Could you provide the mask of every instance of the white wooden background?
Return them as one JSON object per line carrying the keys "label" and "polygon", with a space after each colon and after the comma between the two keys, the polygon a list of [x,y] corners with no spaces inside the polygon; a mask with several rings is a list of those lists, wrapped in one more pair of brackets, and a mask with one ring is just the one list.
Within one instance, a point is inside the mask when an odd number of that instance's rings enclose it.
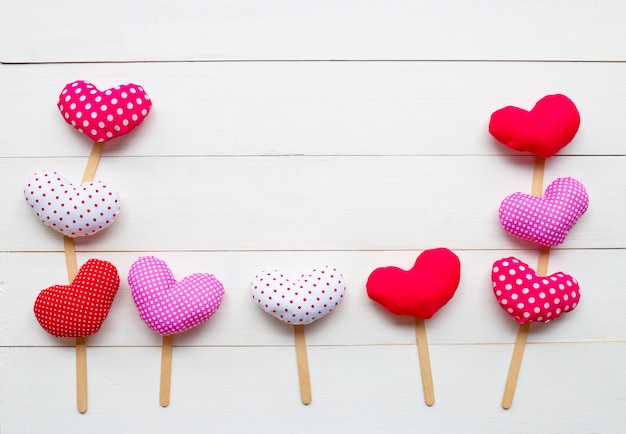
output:
{"label": "white wooden background", "polygon": [[[0,433],[126,433],[215,432],[219,433],[586,432],[617,433],[626,431],[626,176],[626,5],[622,0],[286,1],[86,1],[0,0]],[[110,229],[77,243],[79,263],[95,256],[115,263],[124,281],[101,331],[88,340],[89,408],[84,416],[76,412],[73,341],[53,338],[40,328],[31,310],[39,289],[67,281],[61,236],[38,223],[22,199],[22,186],[34,170],[53,169],[79,181],[92,143],[64,123],[56,108],[56,97],[66,83],[85,78],[103,89],[126,82],[141,83],[153,99],[153,111],[139,130],[108,144],[96,177],[115,185],[122,197],[122,214]],[[563,245],[551,252],[549,271],[566,271],[581,281],[582,301],[575,311],[550,324],[532,326],[513,407],[505,412],[500,404],[517,325],[497,306],[490,289],[491,263],[509,254],[536,265],[537,248],[508,236],[497,222],[499,201],[514,191],[530,191],[533,158],[508,151],[489,136],[486,128],[492,111],[509,104],[530,108],[543,95],[560,92],[578,105],[583,123],[573,143],[547,163],[546,183],[561,175],[581,179],[590,194],[590,207]],[[145,253],[165,259],[179,278],[193,272],[213,272],[227,288],[222,307],[210,322],[175,337],[171,405],[159,407],[160,337],[149,331],[137,315],[126,280],[129,264]],[[434,407],[424,405],[412,321],[392,316],[367,298],[364,285],[371,270],[384,264],[409,268],[420,251],[441,246],[454,250],[462,261],[462,281],[454,299],[427,324],[436,396]],[[275,266],[295,275],[324,262],[342,269],[348,285],[345,301],[332,315],[306,328],[314,400],[308,407],[300,404],[292,330],[252,304],[248,284],[259,270]]]}

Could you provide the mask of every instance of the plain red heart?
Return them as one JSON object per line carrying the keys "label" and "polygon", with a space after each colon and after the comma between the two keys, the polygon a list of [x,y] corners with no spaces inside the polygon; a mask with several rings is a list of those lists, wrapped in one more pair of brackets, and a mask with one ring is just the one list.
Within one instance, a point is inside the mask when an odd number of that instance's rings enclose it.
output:
{"label": "plain red heart", "polygon": [[460,262],[457,256],[450,250],[442,248],[423,251],[418,257],[412,269],[406,270],[391,266],[376,269],[370,274],[366,286],[368,296],[396,315],[404,315],[422,319],[429,319],[452,298],[460,282]]}
{"label": "plain red heart", "polygon": [[75,278],[70,285],[55,285],[41,291],[37,297],[34,306],[34,313],[41,326],[52,335],[59,337],[85,337],[96,333],[100,328],[108,313],[119,286],[120,280],[117,270],[112,264],[106,261],[95,259],[89,259],[79,270]]}
{"label": "plain red heart", "polygon": [[508,106],[498,110],[492,114],[489,126],[489,132],[500,142],[517,151],[524,152],[530,152],[538,156],[551,157],[572,141],[578,130],[580,123],[580,115],[574,103],[566,96],[559,94],[545,96],[529,111],[513,106]]}

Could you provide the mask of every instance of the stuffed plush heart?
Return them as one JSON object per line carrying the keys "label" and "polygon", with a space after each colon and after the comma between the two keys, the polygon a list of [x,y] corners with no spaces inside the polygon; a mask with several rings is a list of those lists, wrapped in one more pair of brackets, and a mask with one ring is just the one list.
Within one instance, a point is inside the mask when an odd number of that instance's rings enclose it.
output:
{"label": "stuffed plush heart", "polygon": [[122,85],[103,91],[98,90],[95,86],[87,81],[80,80],[66,85],[59,97],[58,107],[66,122],[82,133],[90,137],[93,141],[102,142],[113,139],[130,132],[140,124],[148,114],[151,108],[151,100],[142,87],[135,84]]}
{"label": "stuffed plush heart", "polygon": [[206,273],[197,273],[186,277],[180,281],[176,281],[170,269],[164,261],[152,256],[139,257],[131,266],[128,277],[133,299],[138,309],[140,317],[150,329],[164,336],[175,334],[192,328],[210,319],[220,306],[224,292],[223,284],[213,275]]}
{"label": "stuffed plush heart", "polygon": [[34,314],[41,326],[49,333],[58,337],[87,337],[97,332],[106,318],[119,286],[120,280],[117,270],[112,264],[106,261],[95,259],[89,259],[79,270],[76,276],[70,285],[56,285],[41,291],[37,297],[34,306]]}
{"label": "stuffed plush heart", "polygon": [[77,186],[72,185],[68,179],[53,171],[43,171],[35,173],[29,180],[24,190],[24,195],[27,202],[40,221],[66,236],[74,238],[75,237],[91,235],[104,229],[112,224],[120,211],[119,198],[117,191],[112,187],[99,181],[91,182]]}
{"label": "stuffed plush heart", "polygon": [[570,230],[587,209],[589,200],[587,193],[582,183],[572,178],[557,178],[546,189],[543,198],[533,196],[518,192],[506,197],[502,202],[499,209],[499,215],[501,223],[508,232],[517,237],[525,240],[529,240],[541,246],[554,246],[562,243]]}
{"label": "stuffed plush heart", "polygon": [[492,269],[492,281],[494,293],[501,307],[513,318],[520,323],[535,321],[546,323],[557,318],[563,314],[576,308],[580,298],[579,285],[575,279],[568,275],[560,272],[544,277],[538,276],[536,272],[523,262],[513,257],[508,257],[495,262]]}
{"label": "stuffed plush heart", "polygon": [[346,288],[342,274],[334,268],[327,266],[314,268],[311,272],[303,274],[298,280],[292,280],[284,274],[278,271],[263,271],[256,276],[251,285],[252,297],[256,304],[271,315],[288,324],[309,324],[330,313],[342,301]]}
{"label": "stuffed plush heart", "polygon": [[444,248],[425,250],[418,257],[412,269],[406,271],[396,267],[385,267],[374,270],[369,276],[366,286],[368,296],[396,315],[405,315],[423,319],[429,319],[452,298],[460,282],[460,262],[457,256],[449,250]]}
{"label": "stuffed plush heart", "polygon": [[492,114],[489,126],[489,132],[500,142],[517,151],[527,151],[542,157],[550,157],[572,141],[578,130],[580,123],[580,115],[574,103],[564,95],[558,94],[546,96],[539,100],[530,112],[518,107],[508,106],[496,111]]}

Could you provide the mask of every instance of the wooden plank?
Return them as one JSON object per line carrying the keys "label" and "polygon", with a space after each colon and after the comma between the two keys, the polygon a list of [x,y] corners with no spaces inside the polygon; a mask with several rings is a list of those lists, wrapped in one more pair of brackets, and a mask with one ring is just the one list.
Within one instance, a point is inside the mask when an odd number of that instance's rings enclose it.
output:
{"label": "wooden plank", "polygon": [[[347,286],[345,301],[331,315],[306,327],[308,346],[331,345],[415,345],[414,321],[410,318],[393,316],[366,296],[365,285],[368,275],[377,267],[392,265],[409,269],[420,251],[316,252],[263,252],[86,252],[78,254],[79,264],[93,257],[110,261],[117,267],[121,278],[121,286],[107,319],[99,332],[88,340],[89,346],[147,346],[161,348],[161,338],[146,327],[139,317],[126,279],[130,266],[139,256],[152,254],[166,261],[178,279],[195,272],[210,272],[223,282],[226,292],[220,310],[209,322],[195,329],[176,336],[175,346],[293,346],[292,328],[271,317],[253,304],[249,286],[255,275],[265,269],[280,269],[296,277],[319,264],[332,264],[343,273]],[[626,341],[626,318],[621,314],[626,301],[626,294],[622,289],[626,276],[623,264],[626,259],[626,250],[556,250],[551,253],[549,272],[563,271],[574,276],[581,284],[581,303],[575,310],[552,323],[533,325],[529,338],[529,343],[560,342]],[[462,264],[462,280],[455,297],[426,324],[430,344],[486,344],[513,343],[518,325],[498,305],[492,292],[490,276],[493,261],[513,255],[530,264],[536,262],[536,251],[462,251],[457,251]],[[39,327],[32,312],[34,300],[39,291],[53,284],[66,282],[63,253],[0,253],[0,274],[3,280],[0,293],[0,346],[72,346],[74,341],[54,338]]]}
{"label": "wooden plank", "polygon": [[[497,212],[500,202],[515,191],[528,191],[533,161],[530,157],[477,156],[473,157],[244,157],[102,158],[97,178],[114,186],[121,195],[122,206],[119,218],[111,227],[96,235],[75,240],[77,250],[383,250],[414,249],[420,246],[444,245],[456,249],[534,249],[535,245],[507,235],[498,222]],[[590,209],[570,232],[562,248],[624,248],[626,240],[623,223],[626,213],[620,196],[626,180],[613,175],[623,170],[625,157],[559,157],[547,169],[547,181],[560,176],[574,176],[585,184],[592,199]],[[5,251],[57,251],[61,246],[59,234],[39,222],[24,201],[22,192],[27,180],[36,170],[53,169],[72,179],[83,169],[84,159],[54,159],[16,158],[0,160],[0,181],[5,188],[0,192],[0,199],[6,208],[0,233]]]}
{"label": "wooden plank", "polygon": [[2,157],[39,156],[87,156],[91,141],[65,123],[56,107],[59,93],[67,83],[77,79],[87,79],[103,89],[123,83],[138,82],[146,88],[154,103],[153,110],[143,125],[131,134],[106,144],[105,156],[223,155],[510,155],[514,153],[493,140],[487,130],[491,112],[509,104],[529,109],[544,95],[563,92],[576,103],[581,113],[581,127],[574,141],[559,155],[624,155],[625,148],[617,138],[626,136],[626,125],[621,117],[626,110],[626,76],[622,63],[558,63],[376,62],[289,62],[225,63],[192,63],[19,65],[0,65],[0,136]]}
{"label": "wooden plank", "polygon": [[158,405],[159,350],[155,348],[90,348],[90,409],[84,416],[73,409],[73,377],[70,348],[0,348],[0,394],[3,398],[1,427],[3,433],[34,432],[67,433],[70,428],[78,432],[133,432],[170,433],[185,428],[203,430],[208,426],[219,427],[221,432],[258,433],[259,423],[276,433],[352,432],[356,427],[362,433],[399,432],[459,432],[458,418],[463,421],[462,431],[488,433],[509,432],[513,426],[526,433],[561,432],[614,432],[623,422],[624,402],[616,398],[626,387],[626,376],[622,375],[626,348],[625,343],[561,344],[529,345],[514,409],[503,411],[498,404],[511,346],[507,345],[431,346],[438,402],[430,409],[422,402],[416,348],[407,346],[310,347],[311,379],[316,399],[307,407],[299,401],[294,348],[176,347],[172,378],[172,404],[165,410]]}
{"label": "wooden plank", "polygon": [[626,9],[620,0],[552,2],[518,0],[505,2],[488,0],[462,1],[357,1],[291,2],[283,0],[238,2],[184,0],[173,3],[160,3],[144,0],[129,2],[114,0],[99,4],[96,10],[72,0],[42,3],[33,0],[9,4],[6,0],[0,20],[0,62],[27,63],[62,62],[249,60],[502,60],[623,61],[624,53],[620,41],[626,40]]}

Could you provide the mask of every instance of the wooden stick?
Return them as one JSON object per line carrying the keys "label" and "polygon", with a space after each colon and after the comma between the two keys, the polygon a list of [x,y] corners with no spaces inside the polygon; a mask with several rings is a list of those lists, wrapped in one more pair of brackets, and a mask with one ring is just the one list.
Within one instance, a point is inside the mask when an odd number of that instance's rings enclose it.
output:
{"label": "wooden stick", "polygon": [[502,406],[505,410],[511,407],[515,391],[525,347],[529,330],[530,323],[522,323],[519,327],[514,347],[512,358],[511,360],[504,393],[502,401]]}
{"label": "wooden stick", "polygon": [[76,381],[77,403],[77,408],[80,413],[83,414],[87,411],[87,379],[86,346],[86,340],[83,336],[76,338]]}
{"label": "wooden stick", "polygon": [[[76,377],[77,409],[83,415],[87,410],[88,402],[86,337],[77,337],[75,342],[76,354]],[[94,142],[83,175],[81,184],[93,181],[104,147],[104,142]],[[77,260],[74,239],[64,235],[64,248],[68,278],[70,284],[74,279],[78,272]]]}
{"label": "wooden stick", "polygon": [[308,405],[312,400],[307,352],[305,334],[305,330],[303,325],[294,325],[294,332],[297,363],[298,369],[301,398],[303,404]]}
{"label": "wooden stick", "polygon": [[[83,415],[87,410],[87,371],[86,348],[86,339],[83,337],[77,337],[75,342],[76,354],[76,389],[77,409]],[[66,261],[66,266],[68,274],[68,279],[70,283],[75,279],[78,270],[74,239],[66,236],[64,238],[64,249]]]}
{"label": "wooden stick", "polygon": [[[529,331],[530,323],[522,323],[519,327],[515,343],[502,401],[502,408],[509,409],[512,405],[524,351]],[[540,197],[543,195],[543,182],[545,171],[545,157],[536,157],[532,181],[531,194]],[[537,274],[541,276],[547,275],[549,256],[550,251],[549,247],[540,247],[537,269]]]}
{"label": "wooden stick", "polygon": [[423,319],[415,318],[415,329],[418,352],[422,381],[424,397],[425,402],[428,406],[432,406],[435,401],[434,391],[431,368],[428,345],[425,322]]}
{"label": "wooden stick", "polygon": [[104,142],[94,142],[86,165],[81,183],[81,184],[93,181],[94,179],[97,168],[104,149]]}
{"label": "wooden stick", "polygon": [[161,367],[160,390],[160,405],[163,407],[168,407],[170,400],[171,379],[172,365],[173,341],[173,335],[162,336],[162,350]]}

